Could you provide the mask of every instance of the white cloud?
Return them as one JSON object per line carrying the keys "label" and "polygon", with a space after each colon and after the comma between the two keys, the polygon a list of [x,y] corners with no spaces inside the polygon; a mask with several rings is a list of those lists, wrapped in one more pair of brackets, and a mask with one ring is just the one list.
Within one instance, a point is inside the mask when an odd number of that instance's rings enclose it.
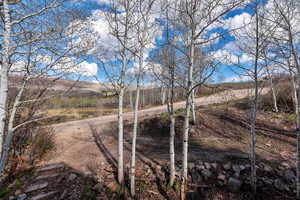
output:
{"label": "white cloud", "polygon": [[237,47],[236,42],[236,41],[226,44],[222,49],[212,53],[214,58],[224,64],[228,64],[228,65],[232,64],[245,63],[249,62],[253,59],[250,56],[243,52]]}
{"label": "white cloud", "polygon": [[246,13],[242,13],[242,14],[234,16],[235,17],[228,18],[228,19],[224,21],[225,25],[225,28],[230,29],[228,30],[238,29],[240,30],[251,23],[252,16],[250,14]]}
{"label": "white cloud", "polygon": [[80,63],[78,67],[79,71],[79,73],[81,73],[86,76],[96,76],[98,71],[98,67],[96,63],[89,63],[85,61],[81,63]]}
{"label": "white cloud", "polygon": [[235,76],[227,77],[221,82],[244,82],[251,81],[251,78],[249,76],[237,75]]}

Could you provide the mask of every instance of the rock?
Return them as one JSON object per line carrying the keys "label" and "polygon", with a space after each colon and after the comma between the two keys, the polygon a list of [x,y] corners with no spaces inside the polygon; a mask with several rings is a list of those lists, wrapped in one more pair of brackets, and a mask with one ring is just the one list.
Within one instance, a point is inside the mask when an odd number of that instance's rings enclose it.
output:
{"label": "rock", "polygon": [[205,161],[204,165],[206,169],[210,169],[211,167],[210,163],[206,162]]}
{"label": "rock", "polygon": [[240,178],[240,172],[235,172],[234,175],[235,178]]}
{"label": "rock", "polygon": [[14,194],[16,195],[14,196],[17,196],[21,194],[23,192],[20,190],[16,190]]}
{"label": "rock", "polygon": [[156,169],[157,171],[161,171],[162,169],[163,168],[159,165],[156,165]]}
{"label": "rock", "polygon": [[217,169],[218,165],[217,163],[211,163],[211,166],[215,169]]}
{"label": "rock", "polygon": [[230,191],[234,192],[238,192],[240,189],[242,184],[240,180],[230,177],[228,181],[228,187]]}
{"label": "rock", "polygon": [[21,194],[17,196],[17,200],[24,200],[28,197],[27,196],[24,192],[24,194]]}
{"label": "rock", "polygon": [[250,164],[246,164],[245,167],[247,169],[251,168],[251,165]]}
{"label": "rock", "polygon": [[212,172],[208,169],[204,169],[200,171],[202,172],[201,173],[206,180],[210,178],[211,176],[212,178]]}
{"label": "rock", "polygon": [[53,174],[41,175],[37,177],[36,176],[36,180],[38,180],[52,178],[56,177],[60,175],[59,173],[55,173]]}
{"label": "rock", "polygon": [[[88,178],[93,178],[93,175],[91,171],[85,171],[84,174],[85,177]],[[107,170],[109,170],[108,168]]]}
{"label": "rock", "polygon": [[190,174],[191,174],[192,179],[193,183],[197,183],[202,182],[202,177],[198,172],[198,171],[194,169],[195,170],[192,170]]}
{"label": "rock", "polygon": [[15,200],[17,198],[14,196],[9,196],[9,200]]}
{"label": "rock", "polygon": [[274,183],[275,188],[277,188],[279,190],[284,190],[285,189],[285,185],[284,184],[280,179],[276,179]]}
{"label": "rock", "polygon": [[286,170],[284,173],[284,177],[286,181],[290,182],[294,182],[296,180],[296,176],[294,172],[291,170]]}
{"label": "rock", "polygon": [[226,170],[230,170],[231,168],[231,162],[229,162],[224,164],[223,163],[223,168]]}
{"label": "rock", "polygon": [[195,168],[195,163],[191,162],[192,163],[188,163],[188,167],[190,170],[194,168]]}
{"label": "rock", "polygon": [[234,172],[239,174],[241,170],[240,171],[240,166],[238,165],[233,165],[232,168]]}
{"label": "rock", "polygon": [[273,171],[272,167],[264,163],[263,164],[263,170],[267,172],[272,172]]}
{"label": "rock", "polygon": [[32,200],[38,200],[45,199],[49,199],[49,197],[57,193],[57,191],[54,191],[50,192],[38,194],[36,196],[29,198]]}
{"label": "rock", "polygon": [[47,187],[48,186],[48,182],[44,182],[44,183],[32,185],[29,186],[25,192],[28,193],[34,191],[43,189]]}
{"label": "rock", "polygon": [[42,168],[37,169],[38,172],[48,171],[53,170],[64,168],[65,165],[63,164],[52,164],[54,165],[50,165]]}
{"label": "rock", "polygon": [[101,192],[102,188],[103,190],[103,185],[101,183],[97,183],[99,184],[94,185],[93,190],[100,192]]}
{"label": "rock", "polygon": [[205,169],[204,165],[196,165],[196,169],[200,170]]}
{"label": "rock", "polygon": [[240,170],[243,171],[247,168],[243,165],[240,165]]}
{"label": "rock", "polygon": [[223,174],[219,174],[217,178],[219,180],[221,180],[225,182],[226,180],[226,176]]}
{"label": "rock", "polygon": [[197,160],[196,163],[196,165],[203,165],[203,162],[201,160]]}
{"label": "rock", "polygon": [[68,178],[68,180],[69,182],[74,181],[77,177],[77,175],[73,173],[71,173]]}
{"label": "rock", "polygon": [[265,184],[272,185],[274,182],[272,179],[265,177],[262,179]]}
{"label": "rock", "polygon": [[285,168],[290,168],[290,165],[286,162],[282,162],[281,165]]}
{"label": "rock", "polygon": [[61,194],[59,199],[62,200],[64,200],[66,198],[67,194],[67,190],[65,189],[62,194]]}

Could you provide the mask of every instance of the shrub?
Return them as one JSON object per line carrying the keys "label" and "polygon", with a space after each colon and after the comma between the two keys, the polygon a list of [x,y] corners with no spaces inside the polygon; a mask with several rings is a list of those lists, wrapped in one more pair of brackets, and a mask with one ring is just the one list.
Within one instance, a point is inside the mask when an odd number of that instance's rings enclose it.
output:
{"label": "shrub", "polygon": [[30,137],[28,152],[29,156],[29,160],[30,164],[34,164],[35,161],[40,159],[43,158],[44,155],[55,148],[54,132],[52,128],[48,127],[37,127],[34,131],[34,132],[31,138]]}
{"label": "shrub", "polygon": [[[275,89],[276,91],[277,105],[280,112],[285,112],[290,113],[296,111],[294,110],[293,97],[293,90],[289,82],[284,82],[286,83],[280,83]],[[269,91],[266,95],[262,96],[260,104],[260,109],[267,111],[272,111],[274,110],[274,106],[273,99],[271,91]]]}

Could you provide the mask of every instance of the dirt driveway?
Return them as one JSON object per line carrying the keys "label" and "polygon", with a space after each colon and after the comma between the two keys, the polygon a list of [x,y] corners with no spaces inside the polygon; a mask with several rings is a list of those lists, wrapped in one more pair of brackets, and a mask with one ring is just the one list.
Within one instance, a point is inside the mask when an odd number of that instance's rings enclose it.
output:
{"label": "dirt driveway", "polygon": [[[115,161],[117,153],[117,141],[115,137],[111,135],[111,131],[115,131],[117,127],[111,127],[112,123],[117,121],[117,115],[112,115],[110,116],[106,116],[82,120],[69,122],[53,125],[56,137],[56,151],[50,154],[45,164],[64,162],[71,167],[84,172],[91,171],[96,168],[96,166],[106,165],[109,161]],[[196,101],[197,105],[206,105],[225,102],[232,100],[241,99],[247,97],[253,90],[244,89],[242,90],[237,90],[225,91],[220,93],[205,97],[198,98]],[[148,109],[139,111],[139,116],[143,118],[147,117],[167,111],[166,106],[159,106]],[[124,120],[128,122],[132,121],[133,113],[129,111],[129,113],[124,114]],[[130,161],[130,154],[129,149],[125,147],[124,151],[125,161]],[[179,102],[175,104],[176,109],[184,108],[186,102]],[[262,90],[262,94],[267,93],[268,89]],[[95,134],[101,137],[95,138]],[[127,145],[130,146],[129,142]]]}

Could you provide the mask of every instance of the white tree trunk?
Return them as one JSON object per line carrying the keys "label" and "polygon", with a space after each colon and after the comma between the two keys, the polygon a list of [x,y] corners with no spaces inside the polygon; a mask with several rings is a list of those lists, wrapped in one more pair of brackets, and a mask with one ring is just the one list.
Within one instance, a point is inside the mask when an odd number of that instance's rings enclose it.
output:
{"label": "white tree trunk", "polygon": [[123,154],[123,104],[124,90],[123,85],[120,89],[119,95],[118,98],[119,98],[118,103],[119,101],[118,110],[118,182],[121,184],[123,184],[124,179]]}
{"label": "white tree trunk", "polygon": [[134,196],[135,196],[135,175],[136,157],[136,142],[138,127],[138,113],[139,105],[140,91],[140,87],[139,83],[137,84],[136,95],[134,111],[134,123],[132,139],[132,149],[131,162],[130,185],[131,195]]}
{"label": "white tree trunk", "polygon": [[194,89],[191,94],[191,98],[192,104],[191,102],[192,106],[191,104],[192,109],[191,107],[192,115],[192,120],[193,124],[196,124],[196,112],[195,108],[196,110],[195,99],[195,89]]}
{"label": "white tree trunk", "polygon": [[258,8],[257,1],[256,3],[256,30],[255,28],[256,36],[256,44],[254,70],[255,90],[254,99],[252,103],[251,117],[250,132],[251,137],[250,146],[250,152],[251,172],[251,184],[254,194],[256,194],[256,190],[257,188],[256,184],[257,180],[256,173],[256,122],[258,102],[259,81],[258,80],[258,68],[259,48],[259,25]]}
{"label": "white tree trunk", "polygon": [[[298,103],[297,105],[297,110],[296,108],[297,118],[297,179],[296,183],[297,193],[297,199],[299,199],[300,195],[300,106]],[[298,73],[297,79],[298,85],[298,90],[297,88],[298,93],[299,95],[300,94],[300,78]],[[297,96],[297,94],[296,94],[297,98],[297,102],[300,102],[300,95]],[[294,80],[293,81],[294,83]]]}
{"label": "white tree trunk", "polygon": [[174,92],[175,72],[175,66],[169,66],[169,74],[171,75],[170,78],[169,83],[171,87],[167,90],[169,98],[168,104],[169,108],[170,126],[170,135],[169,142],[170,164],[170,176],[169,185],[172,186],[174,185],[175,177],[175,146],[174,142],[175,138],[175,123],[174,104]]}
{"label": "white tree trunk", "polygon": [[3,173],[7,163],[8,162],[9,154],[14,133],[14,122],[16,115],[17,110],[19,106],[20,102],[22,96],[27,83],[28,79],[26,78],[23,83],[21,88],[18,93],[15,99],[14,103],[10,116],[8,124],[8,129],[7,134],[5,138],[4,146],[3,150],[4,149],[0,162],[0,177],[1,177]]}
{"label": "white tree trunk", "polygon": [[267,66],[266,69],[267,67],[267,71],[270,81],[270,87],[272,95],[273,101],[273,103],[274,109],[276,113],[279,112],[277,104],[277,100],[275,88],[274,87],[272,73],[271,75]]}
{"label": "white tree trunk", "polygon": [[167,91],[166,88],[162,87],[161,90],[161,104],[164,105],[165,104],[166,96]]}
{"label": "white tree trunk", "polygon": [[292,81],[293,95],[293,100],[295,112],[297,115],[298,118],[297,108],[298,110],[298,101],[297,92],[297,88],[294,77],[291,73]]}
{"label": "white tree trunk", "polygon": [[[10,11],[8,3],[8,0],[3,0],[3,1],[4,25],[5,29],[3,35],[3,57],[1,70],[0,91],[0,152],[1,160],[2,160],[3,153],[3,149],[5,151],[3,146],[4,138],[5,123],[7,116],[6,108],[7,104],[8,88],[8,73],[10,54],[10,44],[11,26],[10,15],[9,13]],[[2,173],[0,173],[0,178],[2,175]]]}
{"label": "white tree trunk", "polygon": [[[174,185],[175,177],[175,146],[174,142],[175,138],[175,118],[174,114],[171,114],[170,117],[170,136],[169,143],[170,147],[169,151],[170,155],[170,180],[169,185],[172,186]],[[171,106],[173,106],[172,104]]]}
{"label": "white tree trunk", "polygon": [[134,97],[133,92],[134,91],[129,90],[130,102],[131,109],[134,110],[133,95]]}
{"label": "white tree trunk", "polygon": [[190,62],[188,70],[187,84],[186,99],[185,118],[184,124],[183,143],[183,156],[182,160],[183,168],[182,176],[181,189],[181,200],[185,200],[185,189],[187,176],[188,170],[188,150],[189,130],[189,121],[191,106],[191,96],[192,82],[194,63],[194,44],[193,37],[194,39],[194,34],[192,34],[191,38],[190,57]]}

